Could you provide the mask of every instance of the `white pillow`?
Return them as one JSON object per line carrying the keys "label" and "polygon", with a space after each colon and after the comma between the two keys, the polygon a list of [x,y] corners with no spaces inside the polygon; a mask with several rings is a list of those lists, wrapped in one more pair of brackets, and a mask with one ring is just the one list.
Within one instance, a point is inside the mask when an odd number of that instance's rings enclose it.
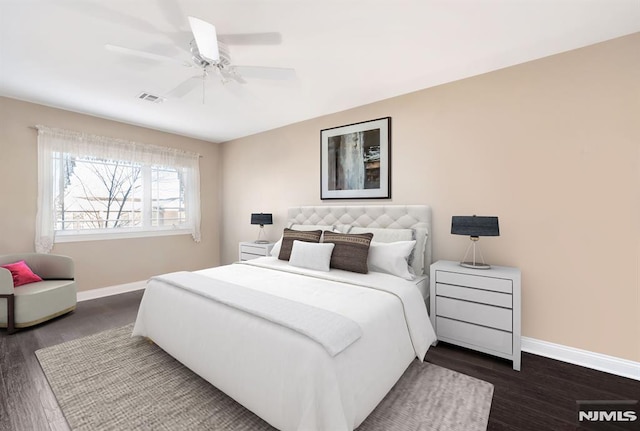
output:
{"label": "white pillow", "polygon": [[[419,275],[425,274],[429,271],[425,269],[425,250],[428,238],[428,230],[425,228],[415,228],[415,234],[416,244],[414,250],[413,256],[410,257],[410,265],[413,269],[415,273]],[[431,258],[430,254],[428,257]]]}
{"label": "white pillow", "polygon": [[372,241],[370,245],[367,263],[370,271],[387,273],[393,275],[409,280],[414,280],[415,276],[410,270],[408,259],[416,243],[415,239],[410,241],[401,241],[386,243]]}
{"label": "white pillow", "polygon": [[280,252],[281,247],[283,238],[281,237],[274,245],[270,253],[271,256],[278,257]]}
{"label": "white pillow", "polygon": [[352,227],[351,225],[338,224],[336,226],[335,224],[333,231],[339,233],[344,233],[346,234],[351,232],[349,231],[353,228]]}
{"label": "white pillow", "polygon": [[415,230],[408,228],[404,229],[382,228],[368,228],[353,226],[348,233],[353,234],[366,233],[368,232],[373,233],[373,241],[384,243],[415,240]]}
{"label": "white pillow", "polygon": [[294,240],[289,261],[289,263],[293,266],[328,272],[330,269],[330,260],[335,244],[331,243],[311,243],[302,241]]}
{"label": "white pillow", "polygon": [[413,253],[409,258],[409,263],[415,274],[421,275],[425,273],[424,268],[424,256],[428,233],[426,229],[422,228],[404,228],[400,229],[388,228],[366,228],[354,226],[348,233],[361,233],[370,232],[374,234],[372,241],[386,243],[404,241],[416,240],[416,244]]}

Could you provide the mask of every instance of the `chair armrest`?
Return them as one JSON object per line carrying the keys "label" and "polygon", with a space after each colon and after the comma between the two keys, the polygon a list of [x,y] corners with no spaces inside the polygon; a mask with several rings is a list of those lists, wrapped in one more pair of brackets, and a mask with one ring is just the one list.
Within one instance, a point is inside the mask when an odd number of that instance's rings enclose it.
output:
{"label": "chair armrest", "polygon": [[74,265],[73,259],[69,257],[60,255],[42,254],[36,254],[29,255],[25,260],[32,270],[35,273],[45,280],[58,279],[66,279],[73,280],[75,276]]}
{"label": "chair armrest", "polygon": [[13,294],[14,292],[13,279],[12,275],[10,271],[4,268],[0,268],[0,295]]}

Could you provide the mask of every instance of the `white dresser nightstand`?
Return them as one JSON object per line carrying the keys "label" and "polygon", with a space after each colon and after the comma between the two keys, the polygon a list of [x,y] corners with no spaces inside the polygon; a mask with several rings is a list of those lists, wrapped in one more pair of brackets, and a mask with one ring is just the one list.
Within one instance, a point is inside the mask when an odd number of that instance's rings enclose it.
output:
{"label": "white dresser nightstand", "polygon": [[492,266],[491,269],[483,270],[461,267],[458,262],[446,261],[439,261],[432,264],[430,272],[430,315],[438,340],[476,350],[513,361],[513,369],[519,371],[521,362],[521,273],[519,269],[511,267]]}
{"label": "white dresser nightstand", "polygon": [[275,243],[266,243],[244,242],[239,242],[239,260],[244,261],[253,259],[261,257],[269,256],[270,253]]}

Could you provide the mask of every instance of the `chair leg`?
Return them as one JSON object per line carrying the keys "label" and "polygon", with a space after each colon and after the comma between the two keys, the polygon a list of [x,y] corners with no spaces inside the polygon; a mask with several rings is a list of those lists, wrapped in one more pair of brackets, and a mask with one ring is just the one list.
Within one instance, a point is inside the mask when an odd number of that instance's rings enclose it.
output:
{"label": "chair leg", "polygon": [[7,302],[7,334],[11,334],[15,332],[15,323],[14,308],[15,310],[14,301],[14,294],[8,294],[6,295],[0,295],[0,298],[6,298]]}

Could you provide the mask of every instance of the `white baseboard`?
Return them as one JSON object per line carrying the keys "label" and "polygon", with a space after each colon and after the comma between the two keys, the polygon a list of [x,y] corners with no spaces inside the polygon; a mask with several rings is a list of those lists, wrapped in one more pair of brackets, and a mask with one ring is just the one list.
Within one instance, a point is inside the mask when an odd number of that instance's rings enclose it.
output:
{"label": "white baseboard", "polygon": [[84,291],[79,291],[77,294],[77,301],[85,301],[109,296],[119,294],[126,293],[143,289],[146,287],[146,279],[145,281],[141,281],[118,285]]}
{"label": "white baseboard", "polygon": [[522,337],[521,342],[521,349],[526,352],[597,370],[629,378],[636,380],[640,380],[640,362],[637,362],[566,346],[539,340],[527,337]]}

